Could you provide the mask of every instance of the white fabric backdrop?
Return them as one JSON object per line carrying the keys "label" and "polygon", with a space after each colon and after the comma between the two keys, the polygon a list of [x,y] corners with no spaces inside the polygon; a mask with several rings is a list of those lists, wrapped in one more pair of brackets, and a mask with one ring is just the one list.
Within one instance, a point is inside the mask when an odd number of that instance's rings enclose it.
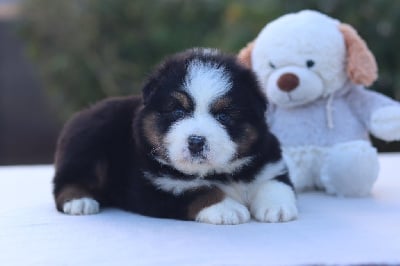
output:
{"label": "white fabric backdrop", "polygon": [[400,263],[400,182],[399,178],[400,154],[385,154],[380,156],[381,164],[381,172],[371,198],[357,199],[336,198],[319,193],[300,194],[298,201],[300,216],[297,221],[279,224],[266,224],[255,222],[233,226],[219,226],[172,220],[150,218],[114,209],[105,209],[99,215],[85,216],[69,216],[58,213],[55,209],[51,193],[51,180],[54,169],[50,166],[0,167],[0,266],[23,265],[57,266],[64,265],[113,265],[117,266],[128,265],[290,265],[323,263],[327,264],[380,263]]}

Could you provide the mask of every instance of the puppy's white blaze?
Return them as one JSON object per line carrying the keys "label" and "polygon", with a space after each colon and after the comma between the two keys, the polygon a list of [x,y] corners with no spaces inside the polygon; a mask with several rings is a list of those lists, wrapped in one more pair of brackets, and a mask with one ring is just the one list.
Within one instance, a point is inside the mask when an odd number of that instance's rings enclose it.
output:
{"label": "puppy's white blaze", "polygon": [[100,211],[100,207],[99,203],[95,200],[91,198],[86,197],[82,197],[84,198],[74,199],[66,202],[63,206],[63,212],[67,214],[74,215],[86,215],[98,213]]}
{"label": "puppy's white blaze", "polygon": [[223,67],[210,63],[205,63],[198,60],[193,60],[189,65],[187,69],[187,73],[185,81],[183,85],[183,89],[187,91],[192,97],[195,102],[196,112],[204,113],[209,111],[209,107],[212,102],[223,95],[227,92],[232,88],[232,83],[229,75]]}
{"label": "puppy's white blaze", "polygon": [[211,186],[211,183],[205,180],[200,179],[192,180],[182,180],[174,179],[170,177],[166,176],[160,177],[155,177],[151,175],[152,174],[146,172],[144,175],[151,183],[159,189],[164,191],[166,192],[170,192],[177,196],[182,194],[186,191],[190,190],[194,190],[201,187],[207,187]]}
{"label": "puppy's white blaze", "polygon": [[282,160],[273,163],[269,163],[264,166],[253,181],[249,183],[239,182],[235,182],[227,184],[221,183],[216,184],[225,194],[243,204],[249,206],[253,200],[254,196],[258,191],[260,187],[266,182],[274,178],[287,172],[286,163]]}
{"label": "puppy's white blaze", "polygon": [[262,222],[284,222],[296,219],[298,214],[295,195],[291,187],[281,182],[274,180],[270,180],[259,186],[257,191],[253,195],[250,206],[250,211],[254,218]]}
{"label": "puppy's white blaze", "polygon": [[196,221],[201,222],[215,224],[238,224],[248,222],[250,219],[250,214],[248,210],[245,206],[234,200],[230,198],[226,198],[218,203],[212,205],[201,210],[197,215],[195,219]]}
{"label": "puppy's white blaze", "polygon": [[[189,65],[183,87],[191,96],[194,102],[195,108],[192,116],[177,122],[173,125],[167,133],[164,139],[164,144],[167,149],[167,153],[172,165],[180,171],[186,174],[194,174],[202,176],[212,172],[222,172],[224,169],[231,170],[228,165],[236,153],[237,149],[237,145],[230,138],[226,130],[210,113],[209,109],[212,102],[226,93],[233,87],[229,75],[224,68],[215,64],[202,62],[198,60],[193,60]],[[187,140],[190,135],[198,135],[206,138],[206,143],[205,148],[202,153],[203,159],[192,158],[188,146]]]}

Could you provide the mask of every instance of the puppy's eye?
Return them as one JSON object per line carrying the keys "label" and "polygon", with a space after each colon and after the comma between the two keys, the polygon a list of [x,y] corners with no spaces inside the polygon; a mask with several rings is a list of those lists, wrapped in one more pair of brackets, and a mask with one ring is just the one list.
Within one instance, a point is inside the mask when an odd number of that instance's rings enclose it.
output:
{"label": "puppy's eye", "polygon": [[177,120],[182,118],[186,116],[186,111],[184,109],[178,108],[179,109],[172,110],[170,113],[170,114],[172,118],[172,119]]}
{"label": "puppy's eye", "polygon": [[269,66],[273,69],[277,68],[276,67],[272,62],[269,62]]}
{"label": "puppy's eye", "polygon": [[309,68],[313,67],[315,64],[316,63],[312,60],[307,60],[306,62],[306,66]]}
{"label": "puppy's eye", "polygon": [[229,114],[222,112],[218,113],[217,114],[216,112],[215,117],[221,124],[226,125],[230,125],[232,122],[232,118]]}

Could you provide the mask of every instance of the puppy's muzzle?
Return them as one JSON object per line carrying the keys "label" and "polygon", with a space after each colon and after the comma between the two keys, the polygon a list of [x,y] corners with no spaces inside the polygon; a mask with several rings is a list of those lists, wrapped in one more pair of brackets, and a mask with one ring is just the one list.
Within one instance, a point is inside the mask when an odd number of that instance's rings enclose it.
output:
{"label": "puppy's muzzle", "polygon": [[193,157],[197,157],[201,155],[205,147],[206,143],[206,138],[202,136],[194,135],[192,135],[188,137],[188,148],[190,152]]}

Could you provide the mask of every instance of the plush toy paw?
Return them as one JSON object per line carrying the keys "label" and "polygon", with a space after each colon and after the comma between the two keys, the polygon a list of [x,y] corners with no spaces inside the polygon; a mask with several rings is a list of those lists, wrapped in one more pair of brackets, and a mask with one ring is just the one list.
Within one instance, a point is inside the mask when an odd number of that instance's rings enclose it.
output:
{"label": "plush toy paw", "polygon": [[381,139],[388,141],[400,140],[400,106],[388,106],[379,109],[372,114],[371,119],[371,123],[370,127],[373,135]]}
{"label": "plush toy paw", "polygon": [[321,170],[321,181],[327,193],[340,196],[351,197],[364,197],[370,194],[372,187],[378,176],[379,168],[377,153],[376,149],[371,146],[367,141],[353,141],[336,145],[328,151]]}

